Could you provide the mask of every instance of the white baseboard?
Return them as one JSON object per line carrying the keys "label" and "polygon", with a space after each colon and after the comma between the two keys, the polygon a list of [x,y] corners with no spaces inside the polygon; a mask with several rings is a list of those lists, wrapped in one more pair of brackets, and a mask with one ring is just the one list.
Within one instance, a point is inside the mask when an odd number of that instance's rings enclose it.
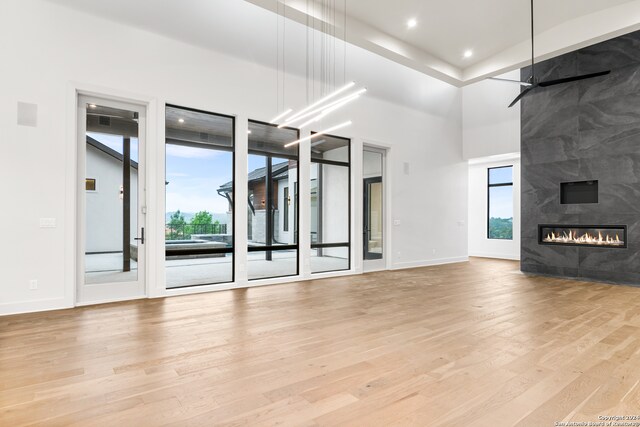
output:
{"label": "white baseboard", "polygon": [[462,257],[445,258],[429,260],[415,261],[403,262],[395,263],[391,266],[391,270],[397,270],[411,268],[423,267],[456,263],[465,262],[469,261],[469,257],[466,256]]}
{"label": "white baseboard", "polygon": [[476,252],[474,253],[470,253],[469,256],[472,257],[492,258],[499,259],[515,260],[519,261],[520,260],[520,256],[518,255],[508,254],[492,253]]}
{"label": "white baseboard", "polygon": [[71,308],[73,307],[73,305],[69,305],[65,298],[54,298],[52,299],[47,299],[30,301],[7,303],[0,304],[0,316],[28,313],[47,311]]}

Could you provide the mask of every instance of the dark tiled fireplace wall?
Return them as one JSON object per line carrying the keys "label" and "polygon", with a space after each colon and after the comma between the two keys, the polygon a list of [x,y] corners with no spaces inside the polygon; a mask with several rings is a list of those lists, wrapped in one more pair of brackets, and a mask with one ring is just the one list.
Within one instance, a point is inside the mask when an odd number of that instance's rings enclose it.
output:
{"label": "dark tiled fireplace wall", "polygon": [[[521,271],[568,277],[576,277],[640,285],[640,31],[613,39],[536,64],[536,75],[543,80],[612,69],[611,75],[543,89],[523,100],[521,106],[522,214]],[[628,225],[628,247],[624,249],[547,245],[540,245],[538,241],[538,224],[587,224]],[[593,204],[560,204],[560,182],[599,180],[599,201]],[[527,79],[531,69],[525,67],[520,75]]]}

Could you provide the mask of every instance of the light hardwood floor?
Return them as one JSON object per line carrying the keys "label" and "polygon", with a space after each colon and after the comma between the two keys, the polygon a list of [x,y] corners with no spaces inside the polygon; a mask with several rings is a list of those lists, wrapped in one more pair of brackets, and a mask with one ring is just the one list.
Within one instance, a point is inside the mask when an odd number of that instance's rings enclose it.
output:
{"label": "light hardwood floor", "polygon": [[249,289],[115,304],[0,318],[0,426],[150,426],[273,425],[438,426],[553,426],[555,421],[598,421],[598,416],[640,413],[640,288],[526,276],[520,273],[516,262],[476,259],[465,263]]}

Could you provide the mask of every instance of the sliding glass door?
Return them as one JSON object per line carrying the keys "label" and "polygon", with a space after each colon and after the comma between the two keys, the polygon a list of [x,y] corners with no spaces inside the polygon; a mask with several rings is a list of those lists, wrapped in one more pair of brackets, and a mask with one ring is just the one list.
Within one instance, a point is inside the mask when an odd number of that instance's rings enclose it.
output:
{"label": "sliding glass door", "polygon": [[175,106],[166,106],[166,180],[165,250],[166,262],[166,288],[233,282],[233,251],[234,245],[233,222],[234,196],[234,117],[227,116]]}
{"label": "sliding glass door", "polygon": [[247,271],[249,280],[289,276],[298,274],[298,176],[298,144],[286,148],[285,145],[298,139],[298,130],[288,128],[279,128],[275,125],[254,121],[249,121],[248,188],[248,266]]}

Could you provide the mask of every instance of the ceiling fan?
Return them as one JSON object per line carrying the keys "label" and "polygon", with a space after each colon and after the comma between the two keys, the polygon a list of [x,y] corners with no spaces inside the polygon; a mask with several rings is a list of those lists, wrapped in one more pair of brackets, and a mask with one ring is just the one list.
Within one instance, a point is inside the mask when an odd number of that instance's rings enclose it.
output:
{"label": "ceiling fan", "polygon": [[513,100],[509,106],[509,108],[513,106],[517,103],[524,97],[531,93],[538,88],[543,88],[566,83],[602,76],[609,74],[611,70],[603,71],[587,74],[543,81],[538,81],[535,76],[534,42],[534,9],[533,0],[531,0],[531,75],[528,80],[523,82],[521,81],[491,77],[490,79],[494,80],[511,82],[519,84],[524,87],[519,95]]}

